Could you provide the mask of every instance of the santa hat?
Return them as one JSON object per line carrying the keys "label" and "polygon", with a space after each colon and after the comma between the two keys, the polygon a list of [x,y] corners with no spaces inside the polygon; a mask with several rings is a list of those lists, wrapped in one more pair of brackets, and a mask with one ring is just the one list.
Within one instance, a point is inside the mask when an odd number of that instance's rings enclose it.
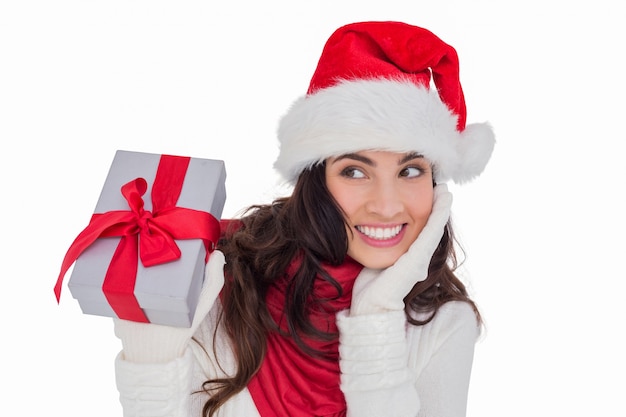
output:
{"label": "santa hat", "polygon": [[[493,131],[487,123],[466,125],[466,110],[464,97],[459,78],[458,56],[455,50],[428,30],[398,22],[363,22],[346,25],[335,31],[326,43],[306,95],[296,101],[281,120],[278,131],[280,151],[274,166],[283,177],[293,183],[302,171],[330,157],[365,150],[382,150],[398,152],[417,152],[432,162],[436,182],[452,180],[457,183],[470,181],[482,172],[491,155],[495,142]],[[431,89],[431,75],[435,88]]]}

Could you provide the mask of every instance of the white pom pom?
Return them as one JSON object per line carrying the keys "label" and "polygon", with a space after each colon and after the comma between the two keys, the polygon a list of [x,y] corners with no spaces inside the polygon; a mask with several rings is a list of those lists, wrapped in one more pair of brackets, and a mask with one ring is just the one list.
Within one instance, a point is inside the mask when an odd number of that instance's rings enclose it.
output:
{"label": "white pom pom", "polygon": [[458,166],[452,176],[453,181],[458,184],[469,182],[480,175],[483,171],[491,156],[495,145],[495,136],[492,127],[487,123],[478,123],[476,124],[470,124],[466,126],[457,145],[458,157]]}

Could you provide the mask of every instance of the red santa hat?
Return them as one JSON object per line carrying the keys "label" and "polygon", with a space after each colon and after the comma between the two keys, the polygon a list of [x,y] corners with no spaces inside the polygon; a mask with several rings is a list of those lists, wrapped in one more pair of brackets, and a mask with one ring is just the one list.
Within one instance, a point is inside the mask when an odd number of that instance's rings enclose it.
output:
{"label": "red santa hat", "polygon": [[[302,171],[330,157],[363,150],[382,150],[398,152],[418,152],[433,163],[435,181],[442,182],[451,180],[457,183],[467,182],[481,174],[491,155],[495,142],[494,134],[488,123],[466,125],[466,107],[459,77],[458,55],[454,49],[428,30],[399,22],[361,22],[344,26],[335,31],[326,43],[306,95],[297,100],[280,121],[278,132],[280,151],[274,166],[285,179],[293,183]],[[431,89],[431,77],[435,87]]]}

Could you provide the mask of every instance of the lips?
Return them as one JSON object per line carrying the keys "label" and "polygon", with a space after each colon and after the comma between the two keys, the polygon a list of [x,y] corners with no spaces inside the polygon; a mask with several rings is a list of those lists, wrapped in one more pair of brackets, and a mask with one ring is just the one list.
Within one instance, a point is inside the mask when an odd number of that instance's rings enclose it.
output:
{"label": "lips", "polygon": [[371,239],[382,241],[392,239],[396,237],[399,234],[403,227],[403,225],[397,225],[388,227],[363,226],[359,225],[354,227],[360,232],[366,236]]}

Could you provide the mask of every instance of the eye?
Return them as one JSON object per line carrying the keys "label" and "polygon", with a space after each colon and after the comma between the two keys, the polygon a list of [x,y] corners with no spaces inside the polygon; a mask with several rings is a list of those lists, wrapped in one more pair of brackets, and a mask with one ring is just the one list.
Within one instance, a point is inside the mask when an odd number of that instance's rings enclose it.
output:
{"label": "eye", "polygon": [[410,166],[401,170],[399,174],[400,177],[413,178],[415,178],[420,176],[425,172],[422,168],[414,166]]}
{"label": "eye", "polygon": [[353,167],[346,167],[341,171],[341,175],[348,178],[352,178],[356,179],[365,178],[365,174],[360,169]]}

